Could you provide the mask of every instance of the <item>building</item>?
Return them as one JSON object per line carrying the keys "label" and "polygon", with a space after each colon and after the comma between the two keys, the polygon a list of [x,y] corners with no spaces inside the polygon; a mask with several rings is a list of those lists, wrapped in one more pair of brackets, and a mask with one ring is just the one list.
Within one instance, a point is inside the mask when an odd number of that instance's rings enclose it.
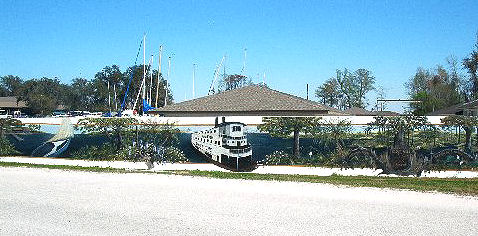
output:
{"label": "building", "polygon": [[251,85],[244,87],[215,94],[191,100],[169,105],[150,111],[151,114],[170,117],[201,117],[206,116],[210,117],[217,116],[307,116],[346,115],[337,109],[312,101],[271,89],[263,85]]}
{"label": "building", "polygon": [[0,110],[1,110],[9,114],[10,115],[14,115],[14,113],[17,113],[18,115],[18,111],[19,111],[24,114],[27,109],[28,108],[25,101],[19,101],[16,97],[12,96],[9,97],[0,97]]}
{"label": "building", "polygon": [[399,116],[400,114],[396,112],[390,111],[369,111],[363,108],[355,107],[353,107],[342,111],[348,115],[355,116]]}

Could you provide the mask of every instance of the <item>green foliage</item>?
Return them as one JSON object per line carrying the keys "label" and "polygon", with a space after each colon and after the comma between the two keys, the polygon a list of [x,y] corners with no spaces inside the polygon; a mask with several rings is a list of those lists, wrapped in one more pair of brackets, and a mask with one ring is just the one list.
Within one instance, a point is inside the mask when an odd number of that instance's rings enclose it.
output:
{"label": "green foliage", "polygon": [[165,161],[171,163],[183,163],[188,161],[188,160],[185,155],[179,148],[173,146],[165,148],[164,157],[162,161]]}
{"label": "green foliage", "polygon": [[293,153],[296,159],[300,157],[300,152],[299,148],[300,146],[300,133],[310,133],[312,128],[316,126],[321,118],[311,117],[263,117],[263,124],[258,125],[258,129],[263,132],[268,132],[271,136],[278,137],[289,137],[292,132],[294,139],[294,149]]}
{"label": "green foliage", "polygon": [[333,121],[334,120],[323,121],[317,122],[312,128],[310,132],[314,138],[318,139],[326,146],[331,146],[335,149],[342,149],[345,145],[344,140],[348,138],[351,134],[352,130],[351,122],[347,120],[341,120],[337,120]]}
{"label": "green foliage", "polygon": [[380,116],[374,117],[374,121],[368,124],[367,131],[369,132],[373,130],[378,131],[375,135],[376,144],[383,146],[390,146],[399,139],[402,141],[404,141],[400,139],[406,139],[409,145],[413,145],[413,136],[415,131],[424,129],[428,126],[428,121],[426,117],[422,116],[408,115],[403,116],[387,117]]}
{"label": "green foliage", "polygon": [[115,146],[108,143],[106,143],[99,146],[88,146],[84,147],[77,151],[71,154],[72,158],[78,159],[93,160],[129,160],[129,154],[126,149],[117,150]]}
{"label": "green foliage", "polygon": [[463,61],[463,65],[464,67],[467,71],[469,75],[469,84],[471,85],[469,89],[470,99],[468,100],[477,99],[478,97],[478,35],[476,41],[474,50],[470,53],[469,57],[465,58]]}
{"label": "green foliage", "polygon": [[219,89],[219,91],[226,91],[236,89],[251,84],[251,82],[247,80],[247,76],[243,75],[235,74],[231,74],[233,75],[228,75],[223,78],[220,82]]}
{"label": "green foliage", "polygon": [[78,124],[79,129],[84,133],[92,135],[100,135],[106,137],[108,142],[100,146],[95,146],[87,147],[71,155],[75,158],[86,159],[113,160],[147,160],[151,162],[160,161],[173,162],[185,162],[187,159],[182,151],[175,147],[179,142],[177,135],[179,131],[170,124],[140,123],[136,118],[86,118],[80,120]]}
{"label": "green foliage", "polygon": [[4,139],[6,134],[9,133],[18,128],[21,128],[23,125],[21,121],[16,119],[8,118],[0,118],[0,138]]}
{"label": "green foliage", "polygon": [[294,160],[293,156],[284,151],[274,151],[274,152],[268,155],[266,155],[265,160],[265,165],[289,165],[294,164]]}
{"label": "green foliage", "polygon": [[412,100],[416,100],[420,102],[410,104],[413,114],[418,115],[424,115],[430,112],[454,105],[459,103],[463,100],[460,94],[461,78],[457,72],[453,61],[450,61],[451,67],[451,71],[447,71],[444,67],[440,65],[434,70],[426,70],[419,67],[415,75],[406,84],[409,90],[409,94]]}
{"label": "green foliage", "polygon": [[20,90],[20,94],[19,99],[25,101],[31,113],[36,114],[44,115],[48,115],[52,113],[60,104],[64,104],[65,100],[68,95],[68,90],[66,85],[60,84],[60,81],[57,79],[42,78],[40,79],[35,79],[29,80],[23,83]]}
{"label": "green foliage", "polygon": [[108,138],[109,143],[114,146],[116,151],[118,151],[124,147],[124,138],[131,138],[132,133],[131,130],[133,124],[137,124],[138,120],[134,118],[86,118],[78,120],[78,127],[83,133],[87,133],[93,135],[102,135]]}
{"label": "green foliage", "polygon": [[271,136],[287,138],[295,131],[303,132],[306,133],[310,133],[312,127],[316,126],[321,119],[320,117],[263,117],[263,124],[258,125],[258,129],[263,132],[268,132]]}
{"label": "green foliage", "polygon": [[359,69],[352,73],[346,67],[343,71],[339,70],[336,71],[336,76],[331,78],[316,90],[316,96],[324,102],[324,104],[334,107],[345,109],[353,107],[358,107],[363,108],[367,105],[365,98],[366,94],[374,89],[375,79],[371,72],[365,69]]}
{"label": "green foliage", "polygon": [[465,116],[451,115],[453,116],[448,116],[442,119],[441,118],[442,123],[446,126],[451,126],[456,127],[463,128],[465,132],[465,149],[467,150],[471,150],[471,135],[475,129],[476,128],[474,127],[478,125],[478,118],[474,116]]}
{"label": "green foliage", "polygon": [[20,77],[11,75],[6,75],[8,76],[4,76],[0,77],[0,96],[18,96],[21,94],[21,90],[23,82],[23,81]]}
{"label": "green foliage", "polygon": [[41,126],[42,125],[36,124],[29,124],[28,126],[28,130],[31,132],[38,132],[36,133],[40,132]]}
{"label": "green foliage", "polygon": [[0,156],[6,156],[19,154],[19,153],[15,148],[9,141],[7,138],[1,137],[0,138]]}

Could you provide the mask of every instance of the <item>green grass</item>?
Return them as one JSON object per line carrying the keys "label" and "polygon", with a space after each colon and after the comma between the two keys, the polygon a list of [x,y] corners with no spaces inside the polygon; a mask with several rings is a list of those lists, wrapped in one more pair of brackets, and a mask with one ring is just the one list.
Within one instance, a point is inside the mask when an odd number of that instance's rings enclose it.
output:
{"label": "green grass", "polygon": [[313,183],[324,183],[338,185],[357,187],[374,187],[379,188],[402,189],[427,192],[432,191],[462,195],[478,196],[478,178],[465,179],[459,178],[427,178],[405,177],[350,176],[342,176],[338,175],[326,176],[302,175],[270,174],[242,173],[211,171],[186,170],[176,171],[148,172],[137,170],[132,170],[112,168],[94,167],[85,167],[61,165],[52,165],[32,164],[5,162],[0,162],[0,167],[27,167],[83,171],[121,173],[148,173],[167,174],[187,176],[197,176],[222,179],[238,179],[253,180],[276,181],[308,182]]}

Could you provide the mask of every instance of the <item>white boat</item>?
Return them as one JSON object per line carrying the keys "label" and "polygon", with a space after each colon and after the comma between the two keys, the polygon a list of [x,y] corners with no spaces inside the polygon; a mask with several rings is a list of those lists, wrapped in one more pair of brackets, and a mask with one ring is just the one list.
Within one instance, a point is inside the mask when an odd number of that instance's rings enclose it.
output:
{"label": "white boat", "polygon": [[256,164],[252,160],[252,150],[251,146],[248,142],[245,133],[245,124],[238,122],[225,122],[224,116],[221,124],[218,123],[218,118],[216,118],[215,127],[210,129],[199,131],[192,134],[191,139],[192,146],[198,151],[204,155],[213,163],[224,168],[235,171],[249,171],[254,169]]}
{"label": "white boat", "polygon": [[70,118],[63,118],[62,123],[59,130],[57,134],[47,141],[38,147],[32,152],[31,156],[36,157],[57,157],[67,149],[70,143],[70,141],[73,136],[73,127],[69,119]]}

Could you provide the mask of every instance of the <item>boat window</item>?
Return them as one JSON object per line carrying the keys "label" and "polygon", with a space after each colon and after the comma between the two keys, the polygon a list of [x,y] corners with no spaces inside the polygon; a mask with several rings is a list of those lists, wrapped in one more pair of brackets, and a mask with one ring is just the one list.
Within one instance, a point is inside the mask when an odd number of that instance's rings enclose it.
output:
{"label": "boat window", "polygon": [[233,126],[233,132],[237,131],[241,131],[241,127],[239,126]]}

